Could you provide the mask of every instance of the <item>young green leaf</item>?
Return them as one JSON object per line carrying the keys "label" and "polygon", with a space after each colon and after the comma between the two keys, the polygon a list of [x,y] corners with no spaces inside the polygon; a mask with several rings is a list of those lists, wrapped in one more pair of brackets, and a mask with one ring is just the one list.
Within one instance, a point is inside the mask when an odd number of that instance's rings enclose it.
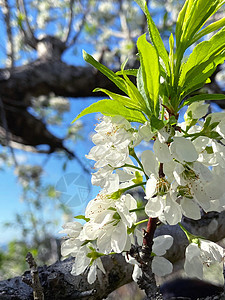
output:
{"label": "young green leaf", "polygon": [[126,69],[128,70],[118,71],[114,74],[119,75],[127,74],[125,75],[129,76],[135,76],[136,78],[138,70],[139,69]]}
{"label": "young green leaf", "polygon": [[151,110],[155,113],[156,117],[158,117],[159,111],[159,85],[160,73],[159,60],[158,55],[156,49],[146,40],[146,36],[145,34],[138,38],[137,45],[140,57],[142,74],[145,92],[148,98],[149,98]]}
{"label": "young green leaf", "polygon": [[224,61],[225,55],[224,56],[225,46],[225,29],[222,29],[208,41],[204,41],[195,47],[192,53],[189,57],[186,63],[183,64],[181,68],[181,74],[179,80],[180,91],[182,89],[182,95],[187,95],[186,91],[191,88],[191,86],[199,84],[204,83],[207,79],[213,72],[218,64],[220,64]]}
{"label": "young green leaf", "polygon": [[180,108],[186,105],[189,105],[195,102],[210,100],[210,101],[215,100],[225,100],[225,95],[223,94],[198,94],[200,95],[196,95],[192,97],[191,97],[184,101]]}
{"label": "young green leaf", "polygon": [[126,85],[123,79],[117,75],[112,71],[100,63],[95,60],[92,56],[83,50],[83,57],[85,61],[91,64],[91,65],[97,69],[107,77],[119,87],[123,92],[127,93]]}
{"label": "young green leaf", "polygon": [[188,47],[192,45],[194,43],[198,41],[199,39],[208,34],[218,30],[219,29],[225,26],[225,18],[222,18],[222,19],[215,22],[209,25],[205,28],[200,31],[199,33],[195,34],[191,42],[188,46]]}
{"label": "young green leaf", "polygon": [[90,221],[90,218],[87,218],[83,215],[78,215],[74,217],[74,218],[82,220],[85,220],[86,222]]}
{"label": "young green leaf", "polygon": [[176,32],[177,48],[179,48],[179,43],[185,45],[183,50],[185,51],[188,46],[192,43],[192,39],[194,35],[198,32],[209,18],[225,3],[225,0],[197,0],[199,1],[193,0],[187,0],[185,3],[183,8],[178,17]]}
{"label": "young green leaf", "polygon": [[174,78],[174,40],[172,32],[169,39],[170,52],[169,53],[169,61],[171,72],[171,83],[173,86]]}
{"label": "young green leaf", "polygon": [[187,0],[186,1],[183,7],[178,16],[176,25],[175,34],[176,38],[177,52],[180,48],[181,37],[183,33],[183,29],[185,22],[186,19],[188,15],[188,6],[190,10],[189,3],[191,1]]}
{"label": "young green leaf", "polygon": [[113,100],[115,100],[119,102],[123,105],[127,107],[128,108],[134,109],[141,110],[141,106],[135,101],[134,102],[131,98],[114,93],[105,89],[99,88],[97,88],[93,91],[96,92],[102,92],[106,94]]}
{"label": "young green leaf", "polygon": [[136,104],[145,114],[149,115],[150,111],[148,104],[142,96],[138,89],[137,88],[124,73],[123,76],[124,76],[127,88],[127,93],[130,98],[132,102],[132,103],[136,103]]}
{"label": "young green leaf", "polygon": [[145,14],[147,18],[148,26],[148,28],[151,40],[157,51],[159,56],[160,56],[164,63],[166,68],[167,73],[170,74],[169,63],[169,59],[168,54],[166,50],[163,42],[160,35],[158,30],[152,18],[148,9],[146,1],[140,0],[135,0],[137,3],[141,8]]}
{"label": "young green leaf", "polygon": [[164,122],[161,120],[160,120],[153,115],[152,115],[150,119],[150,123],[152,132],[155,132],[161,129],[165,126]]}
{"label": "young green leaf", "polygon": [[107,116],[114,116],[119,115],[123,117],[129,121],[144,123],[146,122],[146,119],[144,115],[140,112],[136,110],[129,109],[124,106],[119,102],[114,100],[105,99],[97,102],[84,109],[73,121],[72,123],[74,122],[83,116],[87,115],[87,114],[99,112]]}

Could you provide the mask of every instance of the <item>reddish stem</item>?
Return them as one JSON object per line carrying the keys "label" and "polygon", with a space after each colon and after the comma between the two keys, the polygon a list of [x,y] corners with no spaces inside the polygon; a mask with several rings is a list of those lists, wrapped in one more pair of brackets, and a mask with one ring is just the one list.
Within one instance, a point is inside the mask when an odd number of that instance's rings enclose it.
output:
{"label": "reddish stem", "polygon": [[144,232],[143,242],[143,246],[147,246],[149,248],[150,254],[152,250],[153,240],[154,234],[157,227],[158,218],[152,218],[150,217],[148,221],[147,227],[145,231]]}

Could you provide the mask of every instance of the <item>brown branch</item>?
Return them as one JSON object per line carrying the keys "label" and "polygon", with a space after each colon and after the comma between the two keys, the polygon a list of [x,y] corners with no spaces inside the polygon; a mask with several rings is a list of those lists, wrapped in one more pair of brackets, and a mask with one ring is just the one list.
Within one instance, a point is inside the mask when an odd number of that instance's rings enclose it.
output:
{"label": "brown branch", "polygon": [[[126,263],[124,257],[121,255],[118,254],[102,258],[102,259],[106,272],[105,276],[102,272],[98,271],[98,279],[92,285],[88,284],[87,280],[85,275],[74,276],[70,274],[74,260],[75,259],[68,259],[61,262],[57,262],[49,267],[44,266],[38,268],[38,271],[41,285],[43,289],[45,300],[64,300],[80,299],[99,300],[105,298],[110,293],[121,286],[132,281],[131,275],[132,273],[132,265]],[[22,300],[29,300],[33,299],[33,292],[31,287],[23,282],[30,283],[31,279],[30,272],[25,272],[22,281],[22,277],[18,277],[0,282],[0,299],[3,300],[13,299]]]}
{"label": "brown branch", "polygon": [[30,286],[32,287],[33,291],[34,300],[44,300],[44,296],[42,287],[40,283],[38,270],[37,269],[37,265],[31,253],[29,251],[26,256],[26,260],[29,265],[30,269],[31,280],[29,280],[25,279],[24,282]]}
{"label": "brown branch", "polygon": [[71,33],[73,21],[74,13],[73,7],[74,3],[74,0],[70,0],[69,7],[69,18],[67,31],[65,35],[65,38],[63,39],[65,43],[66,44],[67,44],[69,37]]}
{"label": "brown branch", "polygon": [[27,11],[24,0],[16,0],[17,8],[21,13],[24,16],[26,24],[26,30],[22,24],[21,28],[23,32],[26,39],[27,44],[31,46],[34,49],[36,49],[37,44],[37,40],[34,35],[34,33],[30,25],[30,23],[28,17]]}
{"label": "brown branch", "polygon": [[[7,121],[6,116],[5,108],[2,100],[0,96],[0,113],[2,125],[4,130],[4,134],[3,139],[4,137],[6,141],[6,145],[9,147],[12,157],[13,161],[16,167],[18,166],[18,162],[17,162],[13,147],[12,146],[10,143],[10,135]],[[1,136],[1,131],[0,133],[0,138]]]}
{"label": "brown branch", "polygon": [[68,40],[67,38],[68,48],[74,45],[79,37],[81,33],[86,21],[86,17],[89,11],[89,3],[88,3],[84,13],[83,12],[83,16],[79,27],[77,31],[69,43],[68,44]]}
{"label": "brown branch", "polygon": [[149,218],[147,225],[146,231],[145,229],[144,232],[143,245],[146,247],[148,247],[150,254],[151,254],[153,242],[153,238],[154,238],[155,231],[157,227],[158,218]]}
{"label": "brown branch", "polygon": [[4,20],[6,25],[7,37],[8,41],[7,44],[8,44],[6,48],[7,48],[7,54],[9,61],[6,65],[7,65],[11,68],[15,67],[14,66],[15,60],[14,46],[12,30],[11,23],[11,13],[9,5],[8,0],[4,0],[5,9],[4,14]]}

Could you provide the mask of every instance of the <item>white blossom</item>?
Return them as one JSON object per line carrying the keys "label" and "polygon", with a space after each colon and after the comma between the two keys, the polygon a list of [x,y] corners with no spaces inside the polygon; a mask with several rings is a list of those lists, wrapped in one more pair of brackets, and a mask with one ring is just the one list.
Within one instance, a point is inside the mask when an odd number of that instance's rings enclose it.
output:
{"label": "white blossom", "polygon": [[185,260],[184,269],[186,273],[189,277],[196,277],[200,279],[204,279],[204,273],[206,269],[210,269],[211,266],[216,263],[221,263],[224,256],[224,249],[220,246],[210,241],[199,239],[199,245],[195,243],[191,243],[186,249],[185,256]]}

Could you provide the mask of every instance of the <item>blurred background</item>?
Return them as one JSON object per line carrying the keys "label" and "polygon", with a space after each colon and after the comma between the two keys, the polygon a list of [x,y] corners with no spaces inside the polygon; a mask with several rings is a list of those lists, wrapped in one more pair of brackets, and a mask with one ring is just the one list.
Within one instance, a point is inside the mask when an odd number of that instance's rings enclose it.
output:
{"label": "blurred background", "polygon": [[[27,252],[31,251],[39,265],[54,263],[60,256],[60,232],[62,224],[83,213],[87,204],[98,192],[100,188],[91,186],[91,175],[94,163],[85,158],[93,145],[89,138],[100,115],[89,115],[72,125],[71,122],[81,110],[104,96],[91,91],[96,87],[108,88],[116,92],[116,87],[94,69],[86,65],[82,57],[82,49],[93,55],[99,61],[116,71],[120,69],[120,65],[129,57],[128,68],[138,67],[136,56],[136,41],[139,36],[147,31],[146,20],[140,9],[134,1],[116,0],[0,0],[0,201],[1,205],[0,216],[0,280],[20,275],[27,269],[25,258]],[[184,2],[177,0],[153,0],[148,3],[151,14],[159,29],[167,48],[169,33],[174,32],[176,17]],[[220,66],[211,79],[211,83],[204,87],[209,92],[224,93],[224,67]],[[224,8],[214,16],[214,20],[224,17]],[[213,110],[222,110],[225,106],[221,100],[220,106],[214,105]],[[120,295],[125,294],[124,299],[131,299],[127,290],[123,290]],[[137,288],[134,284],[130,289],[131,296]],[[142,299],[143,295],[138,292],[136,299]],[[147,147],[144,143],[141,147]]]}

